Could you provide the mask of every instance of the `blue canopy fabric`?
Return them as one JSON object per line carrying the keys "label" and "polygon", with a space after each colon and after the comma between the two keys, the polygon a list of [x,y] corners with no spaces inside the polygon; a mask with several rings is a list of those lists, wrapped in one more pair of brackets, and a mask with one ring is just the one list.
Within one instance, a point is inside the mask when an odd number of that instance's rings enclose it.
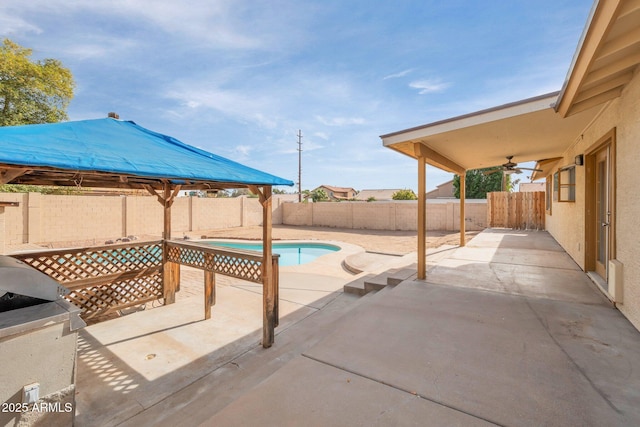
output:
{"label": "blue canopy fabric", "polygon": [[169,179],[177,185],[183,181],[214,182],[249,185],[293,185],[293,182],[252,168],[186,144],[172,137],[151,131],[130,121],[122,121],[111,118],[20,126],[0,127],[0,164],[36,169],[40,167],[82,172],[98,172],[155,179]]}

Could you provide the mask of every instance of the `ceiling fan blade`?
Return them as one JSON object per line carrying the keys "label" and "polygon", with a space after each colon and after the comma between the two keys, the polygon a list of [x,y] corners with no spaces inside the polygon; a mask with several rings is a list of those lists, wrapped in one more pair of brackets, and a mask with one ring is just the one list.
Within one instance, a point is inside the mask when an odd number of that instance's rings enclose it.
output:
{"label": "ceiling fan blade", "polygon": [[522,167],[524,168],[517,168],[523,170],[527,170],[539,172],[543,172],[542,171],[541,169],[530,168],[526,168]]}
{"label": "ceiling fan blade", "polygon": [[499,172],[503,169],[499,168],[497,169],[485,171],[482,173],[486,176],[494,173]]}

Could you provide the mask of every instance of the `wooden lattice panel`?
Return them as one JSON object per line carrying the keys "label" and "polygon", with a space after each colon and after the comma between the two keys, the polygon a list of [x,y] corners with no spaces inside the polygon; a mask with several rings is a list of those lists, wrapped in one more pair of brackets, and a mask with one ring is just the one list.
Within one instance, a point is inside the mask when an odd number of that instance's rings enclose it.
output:
{"label": "wooden lattice panel", "polygon": [[212,265],[209,259],[205,259],[205,253],[200,250],[167,245],[167,261],[174,262],[183,265],[205,270],[211,269]]}
{"label": "wooden lattice panel", "polygon": [[172,262],[245,280],[257,283],[262,283],[262,258],[260,253],[251,251],[228,251],[203,245],[191,244],[186,244],[171,242],[167,244],[167,259]]}
{"label": "wooden lattice panel", "polygon": [[262,282],[261,262],[257,262],[227,255],[216,254],[213,258],[214,271],[226,275],[260,283]]}
{"label": "wooden lattice panel", "polygon": [[162,274],[158,272],[154,274],[127,280],[118,281],[96,286],[78,289],[73,291],[65,297],[69,301],[82,309],[82,317],[88,319],[105,314],[111,311],[124,308],[160,298],[163,292]]}
{"label": "wooden lattice panel", "polygon": [[82,317],[87,319],[119,309],[157,299],[163,297],[162,254],[162,242],[143,242],[97,247],[54,250],[17,254],[13,256],[49,276],[72,291],[65,298],[75,305],[82,309]]}
{"label": "wooden lattice panel", "polygon": [[44,251],[13,255],[15,257],[59,282],[63,284],[83,279],[94,278],[120,273],[142,270],[158,266],[162,264],[162,245],[158,241],[148,243],[105,246],[101,247]]}

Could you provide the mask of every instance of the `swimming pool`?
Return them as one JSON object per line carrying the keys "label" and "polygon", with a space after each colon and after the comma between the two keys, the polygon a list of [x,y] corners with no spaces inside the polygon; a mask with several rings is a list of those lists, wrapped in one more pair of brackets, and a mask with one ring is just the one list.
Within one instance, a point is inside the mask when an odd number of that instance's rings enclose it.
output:
{"label": "swimming pool", "polygon": [[[310,262],[323,255],[339,251],[340,247],[334,245],[317,243],[307,243],[302,242],[298,243],[273,243],[272,246],[273,253],[280,255],[279,262],[279,266],[291,266],[305,264]],[[263,248],[262,243],[248,243],[232,242],[210,241],[203,241],[203,243],[213,246],[219,246],[231,248],[260,251],[261,252]]]}

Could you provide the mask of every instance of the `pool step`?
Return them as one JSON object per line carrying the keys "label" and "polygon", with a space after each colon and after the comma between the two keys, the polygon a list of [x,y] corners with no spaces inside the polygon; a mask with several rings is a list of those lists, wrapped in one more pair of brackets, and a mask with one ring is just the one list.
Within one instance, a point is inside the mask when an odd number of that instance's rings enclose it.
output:
{"label": "pool step", "polygon": [[371,292],[375,292],[385,288],[388,286],[395,286],[403,281],[415,278],[416,274],[416,269],[410,266],[406,268],[396,269],[392,269],[377,275],[366,275],[344,286],[344,292],[354,294],[361,296],[365,295]]}

